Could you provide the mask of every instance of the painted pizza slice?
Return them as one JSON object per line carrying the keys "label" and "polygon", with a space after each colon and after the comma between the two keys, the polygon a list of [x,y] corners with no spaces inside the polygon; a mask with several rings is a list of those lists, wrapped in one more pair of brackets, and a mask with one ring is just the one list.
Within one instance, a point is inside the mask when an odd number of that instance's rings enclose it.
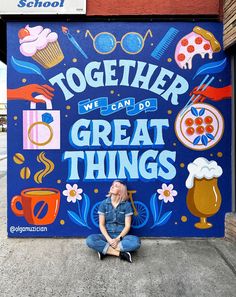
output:
{"label": "painted pizza slice", "polygon": [[198,26],[195,26],[192,32],[183,37],[178,43],[176,47],[175,54],[175,60],[178,66],[182,69],[192,69],[192,60],[195,55],[200,55],[203,59],[208,53],[209,58],[212,59],[214,53],[221,51],[221,45],[217,40],[212,33]]}

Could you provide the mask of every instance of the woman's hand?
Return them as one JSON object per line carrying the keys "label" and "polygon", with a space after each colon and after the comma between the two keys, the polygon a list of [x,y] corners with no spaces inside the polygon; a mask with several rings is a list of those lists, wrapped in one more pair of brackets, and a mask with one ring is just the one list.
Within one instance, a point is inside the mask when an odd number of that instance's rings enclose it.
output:
{"label": "woman's hand", "polygon": [[115,247],[116,249],[118,245],[120,240],[118,239],[120,238],[113,238],[115,239],[111,239],[109,242],[110,246],[115,249]]}

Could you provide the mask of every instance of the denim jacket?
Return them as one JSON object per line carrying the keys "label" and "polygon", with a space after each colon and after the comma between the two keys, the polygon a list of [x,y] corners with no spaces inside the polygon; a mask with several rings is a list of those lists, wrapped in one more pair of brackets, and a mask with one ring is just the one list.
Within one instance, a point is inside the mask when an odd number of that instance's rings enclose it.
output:
{"label": "denim jacket", "polygon": [[105,225],[108,233],[119,233],[124,229],[125,225],[125,217],[128,216],[133,215],[133,210],[130,202],[126,201],[122,201],[116,208],[114,208],[111,202],[111,198],[109,197],[103,201],[100,205],[98,210],[98,214],[102,214],[105,215]]}

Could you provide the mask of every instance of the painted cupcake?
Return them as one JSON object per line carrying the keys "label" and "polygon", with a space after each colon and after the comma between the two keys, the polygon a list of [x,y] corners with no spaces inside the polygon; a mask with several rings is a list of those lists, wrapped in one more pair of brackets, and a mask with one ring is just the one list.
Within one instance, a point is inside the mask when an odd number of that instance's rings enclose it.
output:
{"label": "painted cupcake", "polygon": [[18,34],[20,45],[20,51],[23,55],[27,57],[31,57],[42,66],[47,69],[53,67],[61,62],[64,58],[62,51],[58,42],[58,33],[52,32],[49,28],[45,28],[45,29],[41,26],[37,26],[30,28],[28,24],[26,27],[19,30]]}

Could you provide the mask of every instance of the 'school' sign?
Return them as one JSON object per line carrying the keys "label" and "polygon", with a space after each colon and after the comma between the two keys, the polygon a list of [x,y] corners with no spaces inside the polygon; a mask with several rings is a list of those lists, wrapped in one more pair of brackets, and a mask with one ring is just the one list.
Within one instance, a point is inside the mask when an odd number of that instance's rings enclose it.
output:
{"label": "'school' sign", "polygon": [[8,233],[11,237],[85,236],[98,232],[98,207],[106,195],[113,180],[120,179],[127,183],[134,214],[132,222],[132,233],[144,236],[224,236],[224,214],[231,209],[231,94],[229,62],[222,49],[222,26],[217,23],[134,23],[30,23],[8,23],[8,124],[9,128],[8,145]]}
{"label": "'school' sign", "polygon": [[2,1],[0,9],[0,15],[9,14],[18,14],[22,15],[27,14],[81,14],[86,14],[86,0],[12,0],[10,1]]}

